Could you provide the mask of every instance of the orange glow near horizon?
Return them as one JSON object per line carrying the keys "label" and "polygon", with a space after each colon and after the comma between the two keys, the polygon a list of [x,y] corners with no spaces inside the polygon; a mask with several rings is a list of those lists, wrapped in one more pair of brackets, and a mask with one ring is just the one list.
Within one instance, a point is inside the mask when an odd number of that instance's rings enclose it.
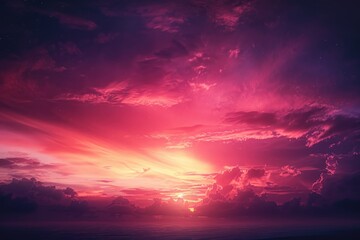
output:
{"label": "orange glow near horizon", "polygon": [[[77,188],[80,196],[107,195],[123,189],[150,189],[159,190],[163,197],[174,195],[180,191],[185,191],[192,195],[197,196],[201,195],[199,191],[189,191],[193,181],[203,184],[212,183],[208,179],[192,174],[212,172],[212,167],[204,161],[200,161],[182,149],[170,149],[152,148],[141,149],[137,147],[127,147],[121,144],[102,139],[80,132],[73,132],[65,126],[58,126],[38,120],[31,120],[17,115],[2,113],[3,118],[11,120],[40,131],[46,132],[48,136],[39,136],[37,141],[32,141],[32,137],[25,134],[3,132],[8,138],[0,140],[3,149],[13,149],[12,152],[27,152],[26,157],[32,159],[38,159],[50,166],[56,166],[55,171],[41,171],[38,176],[39,180],[65,185],[71,185]],[[95,183],[98,188],[97,190],[92,189]],[[183,198],[183,192],[177,196]],[[71,178],[63,177],[70,174]],[[16,147],[11,142],[17,142]]]}

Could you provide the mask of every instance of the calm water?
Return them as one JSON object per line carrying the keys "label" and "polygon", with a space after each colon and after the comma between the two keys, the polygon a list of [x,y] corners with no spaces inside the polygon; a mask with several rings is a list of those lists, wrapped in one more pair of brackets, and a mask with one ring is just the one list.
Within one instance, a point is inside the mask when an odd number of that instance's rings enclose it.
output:
{"label": "calm water", "polygon": [[324,221],[233,221],[219,219],[197,218],[155,218],[146,220],[121,220],[101,222],[37,222],[33,223],[17,222],[6,222],[0,223],[0,239],[64,239],[68,240],[79,239],[104,239],[108,240],[117,239],[284,239],[292,239],[290,240],[304,239],[308,240],[313,239],[360,239],[360,222],[351,222],[342,220]]}

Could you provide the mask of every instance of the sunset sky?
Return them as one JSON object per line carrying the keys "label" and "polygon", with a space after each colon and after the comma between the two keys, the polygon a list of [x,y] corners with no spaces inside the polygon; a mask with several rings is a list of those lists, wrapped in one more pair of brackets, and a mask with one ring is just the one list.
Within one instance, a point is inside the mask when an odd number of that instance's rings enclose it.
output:
{"label": "sunset sky", "polygon": [[[360,197],[349,179],[360,171],[360,87],[359,48],[360,36],[358,27],[359,15],[351,1],[215,1],[195,0],[172,1],[28,1],[9,0],[0,2],[0,182],[9,182],[14,178],[35,178],[45,185],[75,189],[80,197],[103,198],[122,196],[139,205],[151,203],[154,198],[180,198],[195,204],[212,194],[220,194],[226,199],[234,198],[238,189],[250,189],[278,203],[297,197],[305,198],[311,192],[326,195],[331,199]],[[334,185],[342,187],[345,181],[345,190],[340,193],[330,189]]]}

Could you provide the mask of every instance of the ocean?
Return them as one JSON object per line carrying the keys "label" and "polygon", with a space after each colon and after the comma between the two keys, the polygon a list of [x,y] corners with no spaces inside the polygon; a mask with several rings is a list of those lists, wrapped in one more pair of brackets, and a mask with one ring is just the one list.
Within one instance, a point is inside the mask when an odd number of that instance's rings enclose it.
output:
{"label": "ocean", "polygon": [[340,239],[345,240],[360,239],[360,222],[339,219],[329,220],[265,220],[237,220],[202,218],[181,218],[159,217],[158,218],[142,219],[120,219],[109,221],[42,221],[28,222],[20,221],[4,222],[0,223],[0,239],[4,240],[31,239],[42,239],[57,240],[64,239],[68,240],[83,239],[102,239],[106,240],[123,239],[232,239],[267,240],[278,239],[285,240]]}

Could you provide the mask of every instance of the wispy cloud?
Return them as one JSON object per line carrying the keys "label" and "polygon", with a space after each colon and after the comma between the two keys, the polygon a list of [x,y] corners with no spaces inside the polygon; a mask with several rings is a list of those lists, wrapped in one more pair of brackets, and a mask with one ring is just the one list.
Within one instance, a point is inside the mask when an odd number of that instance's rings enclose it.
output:
{"label": "wispy cloud", "polygon": [[165,32],[174,33],[178,32],[180,27],[185,21],[185,17],[182,12],[177,9],[175,5],[167,5],[163,4],[161,5],[150,5],[138,8],[137,12],[145,18],[146,24],[148,28]]}
{"label": "wispy cloud", "polygon": [[172,94],[165,91],[157,90],[149,90],[145,88],[130,88],[126,82],[120,82],[118,83],[112,83],[107,86],[103,88],[93,88],[91,93],[79,94],[74,94],[68,93],[60,96],[54,99],[56,100],[75,101],[96,104],[104,103],[111,104],[124,104],[136,106],[150,106],[167,107],[171,107],[180,103],[184,101],[184,98],[175,94]]}

